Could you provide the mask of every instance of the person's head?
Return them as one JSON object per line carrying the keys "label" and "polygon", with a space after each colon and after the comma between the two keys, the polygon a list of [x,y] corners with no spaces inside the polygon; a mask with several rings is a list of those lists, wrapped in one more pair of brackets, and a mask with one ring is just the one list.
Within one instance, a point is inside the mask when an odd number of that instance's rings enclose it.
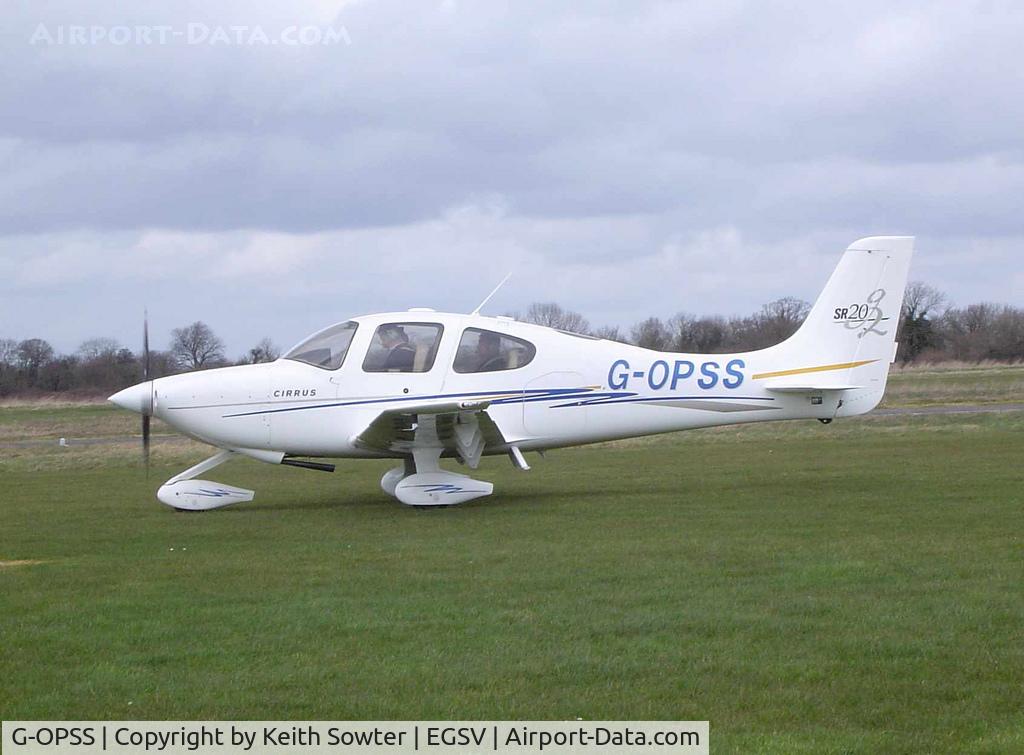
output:
{"label": "person's head", "polygon": [[382,343],[386,348],[390,349],[399,344],[408,340],[403,328],[398,325],[393,325],[389,324],[381,327],[380,332],[380,338]]}
{"label": "person's head", "polygon": [[486,332],[480,334],[477,345],[477,354],[483,357],[493,357],[499,354],[500,348],[500,338],[497,334]]}

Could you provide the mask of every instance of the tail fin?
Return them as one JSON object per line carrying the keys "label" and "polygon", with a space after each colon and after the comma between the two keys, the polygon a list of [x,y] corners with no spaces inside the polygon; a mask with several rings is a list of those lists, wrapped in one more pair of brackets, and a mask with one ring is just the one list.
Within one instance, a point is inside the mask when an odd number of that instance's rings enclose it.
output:
{"label": "tail fin", "polygon": [[837,417],[863,413],[875,407],[884,393],[889,367],[895,357],[896,337],[913,248],[914,237],[865,237],[849,246],[802,326],[790,339],[766,351],[774,364],[792,366],[757,376],[766,379],[766,387],[782,391],[811,387],[824,390],[843,390],[843,401]]}

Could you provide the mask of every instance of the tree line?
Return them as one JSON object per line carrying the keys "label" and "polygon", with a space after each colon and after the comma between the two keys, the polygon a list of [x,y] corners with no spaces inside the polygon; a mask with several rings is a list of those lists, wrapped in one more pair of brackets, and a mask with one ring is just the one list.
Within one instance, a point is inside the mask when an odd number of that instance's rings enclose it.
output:
{"label": "tree line", "polygon": [[[764,305],[758,312],[745,316],[699,316],[682,312],[665,320],[651,316],[624,330],[618,326],[593,327],[582,315],[552,302],[532,304],[523,315],[512,313],[519,320],[662,351],[697,353],[732,353],[759,349],[778,343],[794,333],[810,311],[809,302],[787,296]],[[1000,304],[982,303],[953,308],[943,293],[922,282],[912,282],[907,289],[901,319],[899,359],[902,363],[956,361],[976,362],[992,360],[1006,362],[1024,361],[1024,308]],[[44,339],[32,338],[20,341],[0,337],[0,397],[69,392],[104,395],[140,381],[142,373],[142,356],[109,338],[89,338],[73,354],[60,354]],[[263,338],[238,359],[228,360],[224,343],[207,324],[199,321],[174,330],[167,350],[151,350],[150,371],[152,378],[199,369],[274,361],[282,352],[269,338]]]}
{"label": "tree line", "polygon": [[[0,337],[0,397],[65,392],[98,393],[113,392],[141,381],[143,372],[143,355],[124,347],[113,338],[99,337],[84,341],[73,354],[58,354],[48,342],[39,338],[31,338],[21,341]],[[199,321],[174,330],[167,350],[151,349],[150,354],[150,374],[153,378],[195,370],[272,361],[280,357],[280,349],[268,338],[263,338],[238,359],[228,360],[224,343],[207,324]]]}

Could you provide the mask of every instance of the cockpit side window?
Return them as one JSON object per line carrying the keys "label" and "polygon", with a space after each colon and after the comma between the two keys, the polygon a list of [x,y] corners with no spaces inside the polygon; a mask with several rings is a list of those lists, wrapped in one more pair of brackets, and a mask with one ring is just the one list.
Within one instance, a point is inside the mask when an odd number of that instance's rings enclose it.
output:
{"label": "cockpit side window", "polygon": [[349,321],[326,329],[315,334],[295,347],[286,354],[284,358],[306,363],[323,369],[332,370],[338,369],[343,363],[354,335],[358,327],[357,322]]}
{"label": "cockpit side window", "polygon": [[455,372],[464,374],[502,371],[515,369],[528,365],[533,359],[537,350],[534,345],[524,340],[492,331],[474,328],[467,328],[462,335],[453,367]]}
{"label": "cockpit side window", "polygon": [[364,359],[363,370],[367,372],[391,372],[414,373],[428,372],[433,366],[443,331],[443,326],[435,323],[419,323],[399,322],[382,324],[376,331]]}

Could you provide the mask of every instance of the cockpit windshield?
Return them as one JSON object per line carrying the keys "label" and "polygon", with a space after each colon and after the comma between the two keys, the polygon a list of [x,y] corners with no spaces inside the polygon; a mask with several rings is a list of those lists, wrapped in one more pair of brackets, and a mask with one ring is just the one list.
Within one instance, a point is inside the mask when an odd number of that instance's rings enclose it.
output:
{"label": "cockpit windshield", "polygon": [[315,334],[285,354],[284,358],[306,363],[321,368],[331,370],[337,369],[342,365],[358,325],[355,321],[349,321],[326,329]]}

